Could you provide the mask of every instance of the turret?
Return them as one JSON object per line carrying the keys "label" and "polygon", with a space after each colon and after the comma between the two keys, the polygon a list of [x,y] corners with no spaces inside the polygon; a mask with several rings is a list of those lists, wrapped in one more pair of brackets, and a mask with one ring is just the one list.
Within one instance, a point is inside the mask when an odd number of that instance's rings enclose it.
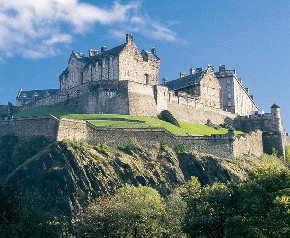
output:
{"label": "turret", "polygon": [[281,106],[278,106],[275,102],[271,107],[271,114],[273,114],[274,118],[281,118],[280,107]]}

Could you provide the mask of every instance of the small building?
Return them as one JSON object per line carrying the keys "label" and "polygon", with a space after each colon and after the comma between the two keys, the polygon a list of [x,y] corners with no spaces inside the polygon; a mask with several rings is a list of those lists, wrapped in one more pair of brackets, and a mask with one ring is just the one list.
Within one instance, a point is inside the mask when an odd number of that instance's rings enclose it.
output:
{"label": "small building", "polygon": [[213,67],[209,66],[205,71],[201,68],[191,68],[188,76],[183,72],[180,73],[180,77],[178,79],[170,81],[166,84],[169,90],[173,90],[177,93],[180,92],[184,92],[196,98],[199,102],[201,104],[206,108],[212,108],[221,109],[221,88],[218,80],[215,75]]}
{"label": "small building", "polygon": [[25,91],[21,89],[20,89],[17,95],[16,100],[16,106],[22,106],[39,100],[47,97],[52,96],[58,93],[59,91],[59,89],[54,89],[36,90]]}

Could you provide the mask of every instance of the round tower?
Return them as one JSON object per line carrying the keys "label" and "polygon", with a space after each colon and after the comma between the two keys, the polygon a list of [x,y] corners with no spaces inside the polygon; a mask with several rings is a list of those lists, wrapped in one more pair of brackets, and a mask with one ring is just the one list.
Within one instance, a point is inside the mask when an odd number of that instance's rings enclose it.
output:
{"label": "round tower", "polygon": [[271,114],[273,114],[274,118],[281,118],[280,110],[280,106],[278,106],[275,102],[271,107]]}

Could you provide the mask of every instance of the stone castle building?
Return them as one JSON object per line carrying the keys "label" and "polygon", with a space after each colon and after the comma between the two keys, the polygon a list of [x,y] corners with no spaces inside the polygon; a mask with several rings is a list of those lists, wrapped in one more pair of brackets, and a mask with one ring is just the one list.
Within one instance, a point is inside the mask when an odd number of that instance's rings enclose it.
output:
{"label": "stone castle building", "polygon": [[[213,67],[209,66],[204,70],[200,68],[191,68],[189,76],[182,72],[178,79],[170,81],[164,78],[162,84],[158,84],[160,60],[154,48],[149,51],[142,50],[140,53],[131,34],[126,34],[126,43],[107,50],[105,46],[101,47],[101,51],[90,49],[87,57],[82,53],[72,53],[69,59],[67,68],[61,74],[59,78],[60,88],[56,93],[50,93],[42,98],[33,93],[31,102],[27,103],[27,94],[34,91],[20,91],[17,98],[18,105],[21,105],[22,110],[43,105],[63,105],[70,108],[77,113],[120,114],[138,115],[156,117],[164,110],[169,110],[177,119],[190,122],[204,124],[209,120],[215,124],[227,123],[239,129],[248,123],[250,116],[257,112],[258,108],[248,90],[242,86],[242,82],[236,75],[235,70],[226,70],[225,65],[219,66],[219,71],[215,72]],[[250,130],[261,129],[266,137],[267,127],[276,128],[276,135],[282,137],[283,125],[281,127],[272,110],[271,116],[266,116],[265,125],[251,122]]]}

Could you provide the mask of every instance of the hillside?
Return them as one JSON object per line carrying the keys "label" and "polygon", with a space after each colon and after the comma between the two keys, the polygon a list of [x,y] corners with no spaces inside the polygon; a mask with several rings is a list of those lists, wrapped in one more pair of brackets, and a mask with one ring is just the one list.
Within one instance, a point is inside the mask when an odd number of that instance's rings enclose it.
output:
{"label": "hillside", "polygon": [[107,194],[113,194],[119,188],[128,183],[135,185],[147,185],[156,189],[164,196],[170,194],[174,188],[184,184],[191,176],[197,176],[202,184],[212,184],[216,181],[224,182],[231,181],[239,182],[245,180],[249,171],[259,166],[272,164],[279,167],[284,167],[280,161],[267,156],[260,158],[235,158],[225,159],[195,152],[187,152],[181,147],[173,149],[164,144],[157,145],[153,148],[143,148],[135,141],[125,144],[120,144],[117,149],[102,145],[90,145],[86,143],[66,141],[51,144],[43,138],[37,138],[30,142],[21,145],[10,139],[0,145],[1,150],[0,177],[3,190],[11,196],[20,194],[24,191],[37,191],[41,197],[49,198],[52,205],[49,209],[56,209],[67,215],[72,215],[95,198]]}

